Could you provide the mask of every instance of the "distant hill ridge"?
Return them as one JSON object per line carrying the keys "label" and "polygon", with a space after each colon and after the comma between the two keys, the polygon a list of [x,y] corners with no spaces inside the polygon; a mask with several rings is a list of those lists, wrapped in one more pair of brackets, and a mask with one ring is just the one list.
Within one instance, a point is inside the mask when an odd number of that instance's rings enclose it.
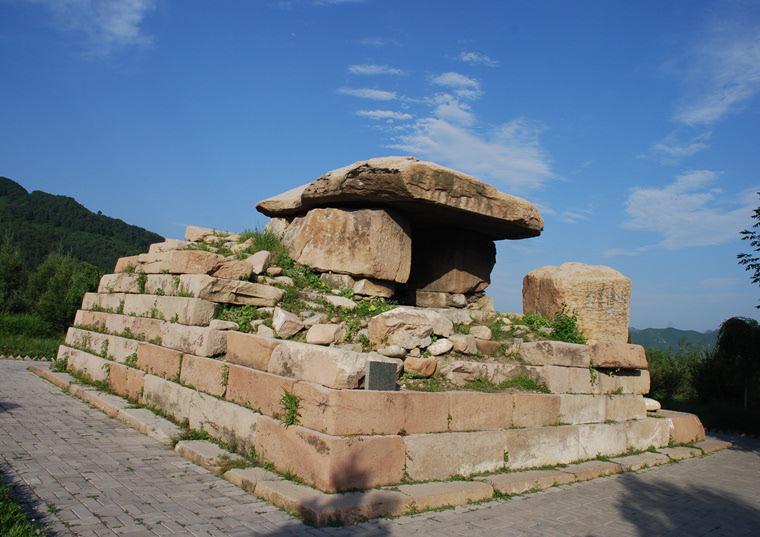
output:
{"label": "distant hill ridge", "polygon": [[0,177],[0,240],[8,232],[12,233],[15,242],[19,247],[22,260],[29,270],[34,270],[47,256],[50,252],[58,249],[76,259],[89,262],[105,273],[112,272],[118,258],[147,252],[150,244],[164,241],[163,237],[147,230],[101,214],[95,214],[70,197],[50,194],[40,191],[29,193],[18,183],[5,177]]}
{"label": "distant hill ridge", "polygon": [[678,347],[681,341],[685,341],[701,347],[710,349],[714,348],[717,337],[718,330],[707,331],[703,333],[691,330],[681,330],[673,328],[667,328],[659,329],[649,328],[640,330],[632,328],[630,329],[631,341],[635,344],[640,345],[647,349],[651,347],[657,350],[665,351],[671,348],[675,351]]}

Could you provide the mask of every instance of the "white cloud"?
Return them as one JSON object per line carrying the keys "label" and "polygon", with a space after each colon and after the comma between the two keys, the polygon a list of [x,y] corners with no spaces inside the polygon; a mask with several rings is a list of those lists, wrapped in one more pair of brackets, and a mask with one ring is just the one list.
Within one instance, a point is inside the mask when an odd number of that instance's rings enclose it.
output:
{"label": "white cloud", "polygon": [[495,67],[499,65],[497,61],[493,60],[489,57],[479,53],[462,51],[458,57],[459,60],[468,63],[485,65],[491,67]]}
{"label": "white cloud", "polygon": [[589,208],[590,209],[573,208],[569,208],[562,212],[560,216],[561,221],[570,224],[574,224],[580,221],[591,221],[591,217],[593,214],[593,210]]}
{"label": "white cloud", "polygon": [[477,80],[455,72],[448,72],[437,76],[430,81],[434,84],[451,88],[460,97],[472,100],[476,99],[482,95],[480,84]]}
{"label": "white cloud", "polygon": [[99,58],[108,57],[114,50],[130,46],[147,47],[153,43],[153,38],[144,33],[140,26],[146,16],[155,6],[155,0],[27,0],[45,6],[52,11],[56,27],[62,31],[83,33],[87,39],[88,55]]}
{"label": "white cloud", "polygon": [[693,246],[707,246],[723,244],[738,239],[740,230],[744,228],[753,207],[753,198],[746,192],[739,203],[727,201],[719,188],[709,188],[720,176],[720,172],[703,170],[692,172],[679,176],[675,182],[662,188],[637,188],[632,191],[626,204],[626,211],[630,219],[622,225],[629,229],[650,231],[664,235],[665,239],[657,245],[668,249],[675,249]]}
{"label": "white cloud", "polygon": [[675,119],[686,125],[712,124],[739,108],[760,91],[760,26],[747,27],[744,21],[722,21],[707,32],[705,40],[692,50],[692,63],[687,72],[688,95],[675,114]]}
{"label": "white cloud", "polygon": [[382,101],[393,100],[397,98],[396,93],[387,91],[367,88],[344,88],[346,87],[338,89],[338,93],[374,100]]}
{"label": "white cloud", "polygon": [[733,278],[710,278],[699,281],[700,287],[704,289],[715,290],[719,290],[728,289],[737,285],[737,280]]}
{"label": "white cloud", "polygon": [[444,119],[429,117],[416,121],[410,133],[400,135],[391,147],[402,149],[412,154],[455,168],[487,182],[493,181],[510,190],[522,193],[540,187],[544,182],[553,177],[546,154],[537,141],[544,125],[524,119],[519,119],[500,126],[485,135],[480,134],[464,125],[458,125]]}
{"label": "white cloud", "polygon": [[393,68],[386,65],[364,64],[358,65],[350,65],[348,69],[350,73],[360,75],[400,75],[404,74],[402,70],[397,68]]}
{"label": "white cloud", "polygon": [[653,152],[660,157],[660,160],[665,164],[675,164],[681,159],[695,154],[700,151],[709,147],[708,142],[712,134],[710,130],[683,140],[678,132],[673,132],[657,143],[652,148]]}
{"label": "white cloud", "polygon": [[377,120],[407,120],[413,117],[411,114],[398,112],[387,110],[360,110],[356,112],[357,115]]}

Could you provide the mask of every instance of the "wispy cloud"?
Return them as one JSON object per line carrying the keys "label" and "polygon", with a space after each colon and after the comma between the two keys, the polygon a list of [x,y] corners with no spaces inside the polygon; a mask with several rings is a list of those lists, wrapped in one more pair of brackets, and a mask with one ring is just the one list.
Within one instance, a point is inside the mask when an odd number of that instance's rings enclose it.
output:
{"label": "wispy cloud", "polygon": [[738,203],[725,197],[720,189],[710,186],[721,176],[720,172],[704,170],[691,172],[677,177],[675,182],[662,188],[637,188],[632,191],[626,204],[626,209],[629,219],[622,225],[629,229],[649,231],[664,235],[664,240],[657,245],[669,249],[675,249],[693,246],[707,246],[723,244],[738,239],[740,230],[746,227],[752,208],[753,199],[750,191],[743,193]]}
{"label": "wispy cloud", "polygon": [[476,52],[472,52],[462,51],[458,57],[459,60],[468,63],[475,64],[479,64],[491,67],[496,67],[499,65],[498,61],[493,60],[489,57],[485,55]]}
{"label": "wispy cloud", "polygon": [[118,49],[129,47],[145,48],[153,44],[153,38],[142,31],[141,25],[148,13],[155,8],[155,0],[27,0],[33,3],[44,5],[52,12],[55,26],[60,31],[85,35],[88,55],[95,58],[106,58]]}
{"label": "wispy cloud", "polygon": [[590,208],[585,209],[581,208],[569,208],[564,210],[560,216],[560,220],[565,223],[572,224],[578,223],[580,221],[591,221],[591,217],[593,214],[593,210]]}
{"label": "wispy cloud", "polygon": [[390,110],[360,110],[355,113],[361,117],[366,117],[377,120],[385,120],[389,121],[398,120],[408,120],[413,118],[411,114],[392,111]]}
{"label": "wispy cloud", "polygon": [[431,82],[435,85],[442,86],[450,88],[460,97],[468,99],[476,99],[482,95],[479,81],[462,74],[454,72],[448,72],[439,75],[432,78]]}
{"label": "wispy cloud", "polygon": [[360,40],[359,43],[364,46],[374,48],[381,48],[393,44],[397,44],[397,41],[387,39],[382,37],[365,37]]}
{"label": "wispy cloud", "polygon": [[708,142],[712,135],[712,129],[698,134],[685,135],[679,130],[673,132],[655,144],[652,148],[653,153],[665,164],[676,164],[681,160],[709,147]]}
{"label": "wispy cloud", "polygon": [[685,79],[687,86],[687,94],[675,114],[675,119],[686,125],[710,125],[722,119],[730,113],[739,109],[760,91],[760,25],[748,26],[745,21],[734,20],[730,21],[724,20],[714,24],[705,34],[705,38],[693,48],[690,57],[690,65],[686,68]]}
{"label": "wispy cloud", "polygon": [[401,69],[390,67],[386,65],[366,64],[361,64],[359,65],[350,65],[348,69],[350,73],[358,75],[401,75],[405,73]]}
{"label": "wispy cloud", "polygon": [[385,101],[397,99],[397,95],[395,92],[366,88],[350,88],[344,87],[337,90],[339,93],[356,97],[380,101]]}

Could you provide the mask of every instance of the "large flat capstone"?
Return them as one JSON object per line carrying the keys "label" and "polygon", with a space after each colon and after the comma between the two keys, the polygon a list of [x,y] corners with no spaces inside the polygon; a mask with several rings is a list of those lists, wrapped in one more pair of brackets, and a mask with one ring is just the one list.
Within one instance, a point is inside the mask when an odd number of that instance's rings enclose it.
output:
{"label": "large flat capstone", "polygon": [[431,162],[420,161],[413,157],[384,157],[361,161],[327,173],[311,183],[257,203],[257,210],[270,217],[292,217],[316,207],[357,206],[366,207],[373,204],[400,210],[410,221],[432,227],[441,226],[476,231],[492,240],[519,239],[538,236],[543,229],[543,221],[535,205],[524,199],[504,193],[468,175]]}

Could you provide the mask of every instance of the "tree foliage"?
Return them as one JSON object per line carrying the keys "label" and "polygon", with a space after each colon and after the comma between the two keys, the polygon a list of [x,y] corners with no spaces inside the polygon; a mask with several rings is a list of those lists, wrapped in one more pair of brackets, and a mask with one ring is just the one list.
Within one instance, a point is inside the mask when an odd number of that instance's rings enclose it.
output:
{"label": "tree foliage", "polygon": [[718,400],[743,400],[745,410],[751,397],[757,397],[757,389],[760,384],[760,325],[756,320],[744,317],[734,317],[727,320],[721,325],[715,350],[693,368],[694,386],[699,396],[703,401]]}
{"label": "tree foliage", "polygon": [[[741,231],[742,239],[749,241],[754,253],[742,253],[738,254],[739,264],[744,266],[746,270],[752,272],[751,279],[752,283],[756,284],[760,284],[760,258],[757,254],[760,250],[760,207],[756,208],[752,217],[756,221],[752,228]],[[760,303],[755,307],[760,308]]]}

